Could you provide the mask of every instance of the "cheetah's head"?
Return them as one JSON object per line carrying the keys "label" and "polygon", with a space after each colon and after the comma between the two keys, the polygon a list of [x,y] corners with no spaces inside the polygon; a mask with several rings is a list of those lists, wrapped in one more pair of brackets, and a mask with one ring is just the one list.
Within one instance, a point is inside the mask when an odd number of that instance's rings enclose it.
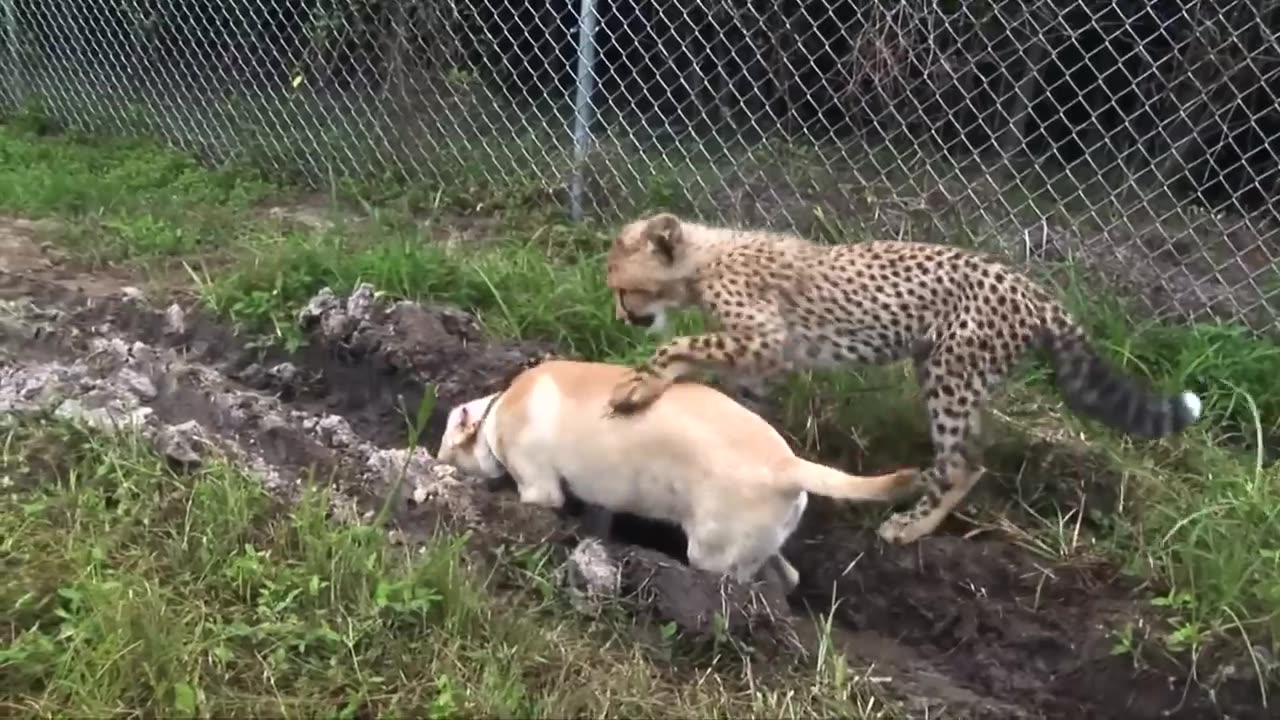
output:
{"label": "cheetah's head", "polygon": [[685,229],[679,218],[669,213],[660,213],[630,222],[623,227],[613,242],[606,259],[606,282],[614,296],[616,320],[645,327],[658,334],[666,328],[667,311],[692,303],[691,282],[697,269],[691,258]]}

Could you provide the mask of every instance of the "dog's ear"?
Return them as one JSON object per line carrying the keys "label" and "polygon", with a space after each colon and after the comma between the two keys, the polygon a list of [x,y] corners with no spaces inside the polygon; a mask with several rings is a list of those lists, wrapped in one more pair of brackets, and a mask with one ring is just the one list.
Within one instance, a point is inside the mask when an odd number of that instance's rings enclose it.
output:
{"label": "dog's ear", "polygon": [[478,424],[474,424],[469,426],[464,426],[455,439],[455,445],[461,448],[469,448],[480,436],[480,429]]}
{"label": "dog's ear", "polygon": [[444,436],[447,437],[455,430],[461,426],[463,420],[465,408],[462,404],[452,408],[448,414],[445,427]]}
{"label": "dog's ear", "polygon": [[667,264],[674,263],[682,248],[684,239],[680,219],[673,214],[669,213],[661,213],[651,218],[646,225],[644,233],[652,252],[663,262]]}
{"label": "dog's ear", "polygon": [[464,448],[468,447],[479,437],[480,425],[480,416],[473,412],[470,406],[470,402],[457,408],[458,417],[457,430],[454,440],[456,446]]}

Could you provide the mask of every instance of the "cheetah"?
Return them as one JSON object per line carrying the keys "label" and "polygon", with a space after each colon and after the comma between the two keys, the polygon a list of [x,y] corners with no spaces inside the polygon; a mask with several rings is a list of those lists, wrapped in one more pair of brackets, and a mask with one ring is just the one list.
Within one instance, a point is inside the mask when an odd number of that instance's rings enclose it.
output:
{"label": "cheetah", "polygon": [[660,212],[625,224],[606,255],[606,282],[613,296],[616,320],[662,332],[669,310],[697,306],[712,323],[712,333],[671,338],[613,389],[607,413],[622,414],[640,411],[675,382],[698,371],[711,371],[728,380],[740,399],[758,409],[773,384],[788,372],[857,363],[877,365],[910,360],[924,396],[934,457],[921,475],[923,492],[913,506],[889,517],[877,531],[886,542],[907,544],[930,534],[965,497],[985,471],[976,444],[980,412],[989,395],[1032,349],[1048,353],[1058,390],[1072,411],[1139,438],[1156,438],[1182,431],[1200,417],[1201,400],[1190,391],[1166,398],[1108,364],[1091,346],[1087,335],[1060,302],[1026,276],[982,253],[940,244],[888,240],[823,246],[793,234],[709,226]]}

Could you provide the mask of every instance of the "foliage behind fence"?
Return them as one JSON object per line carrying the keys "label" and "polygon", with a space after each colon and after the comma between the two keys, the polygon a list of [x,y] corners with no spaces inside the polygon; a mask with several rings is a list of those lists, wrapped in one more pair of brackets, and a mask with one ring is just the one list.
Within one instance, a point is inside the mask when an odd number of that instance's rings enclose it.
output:
{"label": "foliage behind fence", "polygon": [[[1159,0],[594,0],[63,0],[0,0],[5,16],[4,95],[10,108],[32,100],[72,126],[150,134],[214,156],[246,156],[321,187],[344,177],[404,180],[449,198],[488,197],[498,188],[539,192],[607,221],[664,205],[709,220],[793,228],[818,237],[852,234],[969,243],[1042,264],[1068,260],[1163,318],[1236,320],[1262,331],[1280,327],[1280,228],[1280,3],[1268,0],[1202,2]],[[580,46],[582,8],[589,8],[595,32]]]}

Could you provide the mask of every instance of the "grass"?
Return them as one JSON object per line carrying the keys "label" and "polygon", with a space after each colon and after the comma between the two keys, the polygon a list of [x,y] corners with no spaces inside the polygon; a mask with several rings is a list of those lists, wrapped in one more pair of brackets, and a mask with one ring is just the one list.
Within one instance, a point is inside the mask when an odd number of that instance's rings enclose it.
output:
{"label": "grass", "polygon": [[[498,227],[488,252],[458,254],[413,232],[384,228],[369,229],[340,224],[327,231],[258,237],[241,265],[216,274],[204,273],[203,293],[211,305],[251,329],[281,328],[292,311],[326,284],[341,292],[367,281],[383,291],[404,297],[436,297],[479,311],[489,329],[503,336],[552,339],[569,351],[597,357],[634,353],[644,334],[614,323],[611,306],[598,302],[603,286],[596,274],[595,253],[571,249],[581,233],[564,226],[546,225],[530,240],[523,226]],[[547,257],[562,254],[563,263],[547,263]]]}
{"label": "grass", "polygon": [[[1165,389],[1189,386],[1205,400],[1205,419],[1183,436],[1141,446],[1070,416],[1034,366],[1011,381],[994,409],[989,478],[975,495],[972,521],[1009,532],[1018,542],[1056,562],[1100,557],[1152,582],[1170,629],[1157,640],[1176,650],[1224,643],[1280,649],[1280,469],[1264,461],[1280,437],[1280,347],[1253,339],[1231,327],[1134,325],[1118,303],[1100,300],[1081,283],[1069,286],[1066,299],[1094,333],[1100,349],[1120,365],[1157,379]],[[655,340],[615,322],[599,268],[609,228],[570,224],[538,207],[510,206],[486,226],[484,243],[461,247],[435,242],[450,229],[438,216],[421,223],[382,208],[324,230],[281,225],[253,212],[256,203],[283,193],[242,170],[205,170],[175,154],[142,144],[36,136],[20,129],[0,129],[0,211],[57,218],[64,224],[58,239],[91,258],[147,263],[166,256],[187,259],[205,302],[249,331],[269,333],[286,344],[298,340],[287,320],[298,306],[325,284],[342,293],[362,281],[400,297],[444,300],[474,310],[497,336],[551,340],[571,354],[625,363],[651,352]],[[469,712],[537,715],[624,708],[638,712],[768,703],[727,685],[708,696],[659,678],[645,653],[616,638],[609,644],[562,619],[533,627],[499,616],[480,588],[462,604],[473,621],[452,620],[440,599],[408,636],[441,648],[408,664],[423,674],[392,681],[400,632],[368,667],[392,689],[360,685],[360,698],[383,697],[388,707],[429,708],[440,688],[428,678],[449,677],[446,695]],[[797,375],[783,395],[791,432],[810,452],[870,468],[920,461],[929,449],[916,387],[902,368],[872,368],[853,372]],[[94,566],[127,574],[120,582],[141,598],[166,588],[162,606],[183,617],[200,618],[201,638],[177,636],[155,642],[160,654],[184,648],[172,667],[205,668],[211,661],[195,652],[239,613],[257,612],[258,600],[226,591],[223,574],[174,575],[171,567],[146,560],[174,551],[176,539],[140,534],[131,554],[95,559],[90,535],[70,533],[65,514],[20,534],[22,544],[50,566],[47,603],[55,603]],[[327,681],[293,667],[286,683],[261,671],[262,654],[255,644],[235,661],[237,682],[194,680],[175,671],[141,700],[110,699],[125,707],[161,707],[182,683],[224,703],[280,702],[281,692],[304,703],[323,686],[330,694],[366,671],[358,655]],[[42,694],[57,685],[48,673],[77,670],[70,646],[33,639],[17,667]],[[560,662],[596,665],[586,682],[612,701],[580,707],[535,680]],[[388,633],[372,600],[356,591],[320,615],[369,622],[370,633]],[[399,582],[424,571],[384,546],[364,583]],[[268,554],[307,605],[305,584],[287,545]],[[29,462],[42,437],[68,430],[44,428],[9,452],[7,463]],[[72,503],[77,485],[64,483],[47,498],[30,490],[22,505]],[[276,517],[254,547],[271,548],[298,529]],[[92,636],[93,652],[104,658],[129,646],[124,639]],[[348,543],[354,530],[316,527],[317,543]],[[167,476],[151,488],[190,497],[192,483]],[[100,708],[87,698],[61,695],[47,708]],[[83,442],[95,452],[136,457],[141,449]],[[431,573],[458,572],[445,543]],[[494,623],[516,627],[521,644],[489,634]],[[139,462],[119,465],[124,483],[145,475]],[[39,621],[16,623],[23,633],[57,633]],[[820,680],[791,678],[771,688],[816,687]],[[484,683],[515,675],[524,680],[498,692]],[[687,314],[676,328],[683,333],[702,324]],[[802,703],[791,710],[822,715],[821,706]],[[491,690],[510,704],[486,705]],[[1106,502],[1096,501],[1088,490],[1103,489]],[[438,641],[447,626],[455,645]],[[235,469],[220,468],[228,483]]]}
{"label": "grass", "polygon": [[793,694],[751,688],[751,677],[721,673],[690,684],[677,638],[647,646],[622,636],[608,618],[589,625],[563,611],[569,605],[552,588],[535,556],[499,569],[530,590],[494,596],[492,575],[465,561],[462,538],[442,536],[420,556],[371,525],[335,525],[327,520],[328,493],[311,489],[295,507],[284,509],[268,495],[259,479],[217,459],[186,476],[141,441],[127,435],[107,437],[59,422],[40,420],[0,428],[0,476],[6,480],[0,524],[6,581],[0,589],[0,601],[7,610],[0,655],[0,708],[43,716],[172,715],[210,717],[259,717],[264,714],[342,717],[455,717],[700,716],[882,716],[875,701],[837,665],[821,671],[782,667],[768,682]]}
{"label": "grass", "polygon": [[37,135],[29,130],[16,134],[9,130],[0,135],[0,212],[38,219],[74,218],[76,222],[63,233],[61,241],[92,260],[107,261],[125,258],[188,255],[226,246],[233,237],[228,231],[247,210],[268,197],[274,188],[251,172],[209,171],[194,158],[168,149],[130,140],[108,140],[89,143],[77,136],[51,136],[32,143]]}

